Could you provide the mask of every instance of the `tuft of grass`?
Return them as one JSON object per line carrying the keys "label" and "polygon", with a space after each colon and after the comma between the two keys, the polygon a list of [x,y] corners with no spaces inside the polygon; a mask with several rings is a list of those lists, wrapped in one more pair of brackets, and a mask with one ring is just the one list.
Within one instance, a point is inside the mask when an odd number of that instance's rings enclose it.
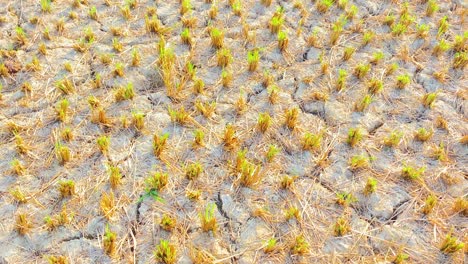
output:
{"label": "tuft of grass", "polygon": [[223,69],[221,73],[221,77],[222,85],[225,87],[230,87],[231,83],[233,79],[233,77],[232,72],[225,69]]}
{"label": "tuft of grass", "polygon": [[27,153],[27,152],[29,148],[25,143],[23,139],[18,133],[14,133],[16,148],[18,152],[18,153],[23,154]]}
{"label": "tuft of grass", "polygon": [[463,197],[458,197],[455,201],[453,205],[453,210],[458,213],[459,213],[464,216],[468,216],[468,199]]}
{"label": "tuft of grass", "polygon": [[98,137],[96,141],[97,144],[100,151],[105,155],[108,153],[109,149],[110,141],[110,137],[106,136],[107,135],[103,135],[99,137]]}
{"label": "tuft of grass", "polygon": [[11,165],[12,169],[15,174],[20,176],[25,174],[26,170],[26,168],[21,163],[18,159],[17,160],[16,158],[12,160]]}
{"label": "tuft of grass", "polygon": [[397,264],[401,264],[405,263],[405,262],[409,257],[410,256],[401,252],[396,255],[394,261],[393,259],[393,263]]}
{"label": "tuft of grass", "polygon": [[169,33],[170,29],[164,26],[163,24],[157,16],[158,15],[153,15],[150,17],[147,15],[145,15],[145,28],[148,33],[155,33],[160,35],[164,35],[168,33]]}
{"label": "tuft of grass", "polygon": [[193,162],[195,163],[190,163],[185,166],[185,175],[189,180],[193,180],[198,178],[203,171],[203,168],[202,164],[198,162]]}
{"label": "tuft of grass", "polygon": [[4,63],[0,63],[0,76],[9,77],[10,75],[9,70],[5,65]]}
{"label": "tuft of grass", "polygon": [[247,55],[247,59],[249,66],[249,71],[253,72],[254,70],[255,72],[258,67],[258,66],[260,58],[259,51],[258,49],[254,49],[254,50],[249,51]]}
{"label": "tuft of grass", "polygon": [[456,35],[454,39],[454,43],[452,44],[454,52],[460,52],[468,50],[467,42],[468,40],[468,31],[466,31],[462,34],[464,35]]}
{"label": "tuft of grass", "polygon": [[244,114],[243,113],[246,111],[247,105],[248,107],[247,103],[243,90],[241,89],[239,96],[237,100],[234,105],[238,115]]}
{"label": "tuft of grass", "polygon": [[266,159],[268,163],[271,163],[276,156],[281,150],[279,147],[273,144],[270,144],[268,147],[268,151],[266,153]]}
{"label": "tuft of grass", "polygon": [[40,3],[41,8],[42,12],[47,13],[51,13],[52,9],[52,7],[51,0],[41,0]]}
{"label": "tuft of grass", "polygon": [[163,239],[161,239],[154,252],[155,257],[157,261],[167,264],[173,264],[177,262],[177,251],[175,245],[174,245],[168,241]]}
{"label": "tuft of grass", "polygon": [[16,42],[20,45],[24,45],[26,44],[28,39],[26,34],[23,28],[18,26],[18,27],[15,28],[15,32],[16,34],[14,38]]}
{"label": "tuft of grass", "polygon": [[281,180],[280,184],[281,188],[286,189],[291,189],[293,186],[294,182],[297,177],[296,176],[292,176],[284,175]]}
{"label": "tuft of grass", "polygon": [[294,206],[290,206],[285,212],[285,216],[287,221],[294,218],[298,220],[302,219],[301,218],[300,213],[298,208]]}
{"label": "tuft of grass", "polygon": [[218,11],[219,11],[217,6],[216,4],[212,4],[210,9],[209,10],[209,18],[211,19],[215,19],[217,17]]}
{"label": "tuft of grass", "polygon": [[296,237],[294,242],[290,249],[291,249],[291,253],[295,255],[303,255],[309,252],[310,250],[310,246],[308,242],[306,240],[304,236],[302,234]]}
{"label": "tuft of grass", "polygon": [[354,53],[356,49],[352,47],[346,47],[344,50],[342,59],[345,61],[347,61],[351,58]]}
{"label": "tuft of grass", "polygon": [[180,14],[183,15],[191,11],[192,7],[190,0],[181,0]]}
{"label": "tuft of grass", "polygon": [[201,227],[204,232],[212,231],[213,233],[216,232],[217,228],[217,223],[215,215],[215,211],[216,205],[213,203],[211,203],[206,206],[204,212],[200,213]]}
{"label": "tuft of grass", "polygon": [[100,204],[100,208],[103,215],[107,220],[110,220],[114,214],[115,212],[115,197],[113,192],[111,190],[108,194],[104,192],[101,197]]}
{"label": "tuft of grass", "polygon": [[61,80],[56,82],[56,88],[59,89],[62,93],[67,94],[67,95],[72,93],[75,91],[74,84],[67,78],[65,78]]}
{"label": "tuft of grass", "polygon": [[67,197],[73,196],[75,193],[75,182],[72,180],[60,180],[59,183],[58,189],[62,198]]}
{"label": "tuft of grass", "polygon": [[419,128],[415,133],[414,138],[419,141],[424,142],[428,140],[432,137],[433,133],[433,131],[431,130],[429,131],[424,128]]}
{"label": "tuft of grass", "polygon": [[168,183],[168,178],[169,178],[168,174],[161,171],[157,171],[159,172],[150,173],[152,174],[147,178],[145,179],[145,183],[148,190],[155,189],[153,190],[159,191],[165,187]]}
{"label": "tuft of grass", "polygon": [[379,64],[379,62],[383,60],[385,57],[384,53],[381,51],[377,51],[379,52],[374,52],[372,56],[372,58],[370,62],[373,64]]}
{"label": "tuft of grass", "polygon": [[267,70],[266,69],[263,73],[262,87],[266,88],[273,84],[274,82],[274,76]]}
{"label": "tuft of grass", "polygon": [[399,65],[397,63],[393,63],[388,65],[387,66],[385,70],[385,75],[388,76],[394,73],[399,67]]}
{"label": "tuft of grass", "polygon": [[49,264],[68,264],[69,262],[68,258],[66,256],[58,255],[50,255],[46,257]]}
{"label": "tuft of grass", "polygon": [[163,214],[162,218],[160,222],[160,224],[161,228],[167,231],[171,231],[175,228],[176,224],[176,219],[167,214]]}
{"label": "tuft of grass", "polygon": [[426,16],[430,17],[439,10],[439,6],[438,5],[437,0],[429,0],[428,2],[427,0],[426,15]]}
{"label": "tuft of grass", "polygon": [[178,123],[183,126],[184,125],[185,125],[189,122],[190,118],[190,117],[189,113],[185,110],[184,106],[183,106],[178,109],[173,109],[170,107],[168,107],[168,112],[170,116],[172,122]]}
{"label": "tuft of grass", "polygon": [[280,30],[277,35],[278,43],[278,47],[281,51],[285,51],[288,46],[289,42],[289,39],[286,31],[284,31]]}
{"label": "tuft of grass", "polygon": [[55,25],[56,31],[60,34],[62,34],[64,32],[65,28],[65,20],[63,17],[61,18],[60,19],[56,21]]}
{"label": "tuft of grass", "polygon": [[384,138],[383,143],[385,146],[390,147],[396,147],[400,144],[403,134],[401,131],[393,130],[388,136]]}
{"label": "tuft of grass", "polygon": [[119,62],[117,63],[116,63],[114,67],[113,74],[115,76],[123,77],[124,75],[124,67],[123,63]]}
{"label": "tuft of grass", "polygon": [[[48,27],[46,27],[42,33],[42,37],[47,40],[51,40],[50,31]],[[44,53],[43,55],[45,55]]]}
{"label": "tuft of grass", "polygon": [[411,80],[409,75],[407,74],[402,74],[397,77],[397,86],[399,89],[403,89],[404,88],[409,84]]}
{"label": "tuft of grass", "polygon": [[[43,68],[42,67],[39,60],[36,56],[33,56],[33,57],[30,63],[29,62],[26,66],[27,69],[35,72],[39,71]],[[41,44],[39,44],[39,49],[41,46]]]}
{"label": "tuft of grass", "polygon": [[62,165],[70,161],[71,157],[70,149],[66,146],[59,142],[58,141],[55,145],[55,148],[56,156],[59,161]]}
{"label": "tuft of grass", "polygon": [[403,164],[403,166],[401,174],[404,179],[411,180],[417,180],[421,178],[426,169],[425,167],[415,168],[409,165],[407,165]]}
{"label": "tuft of grass", "polygon": [[340,9],[345,10],[347,6],[348,2],[348,0],[338,0],[337,3],[337,5]]}
{"label": "tuft of grass", "polygon": [[229,124],[227,124],[224,131],[223,140],[224,147],[229,150],[231,150],[236,146],[237,146],[239,140],[236,134],[236,130],[233,125]]}
{"label": "tuft of grass", "polygon": [[382,81],[378,79],[372,78],[368,83],[367,85],[368,89],[369,92],[374,95],[377,94],[383,90],[383,81]]}
{"label": "tuft of grass", "polygon": [[267,88],[268,97],[268,101],[272,104],[276,104],[277,103],[279,99],[279,95],[280,89],[277,85],[271,85],[271,86]]}
{"label": "tuft of grass", "polygon": [[285,124],[288,129],[293,130],[297,127],[299,116],[299,109],[296,107],[288,109],[285,112]]}
{"label": "tuft of grass", "polygon": [[154,134],[153,137],[153,152],[156,157],[160,157],[162,152],[166,147],[167,143],[167,139],[169,138],[169,133],[165,133],[161,135],[157,134]]}
{"label": "tuft of grass", "polygon": [[357,6],[353,4],[346,12],[346,18],[350,20],[352,20],[357,14],[359,10]]}
{"label": "tuft of grass", "polygon": [[447,151],[444,144],[441,142],[437,147],[437,145],[432,147],[432,151],[431,156],[436,159],[443,162],[448,160],[448,156]]}
{"label": "tuft of grass", "polygon": [[109,255],[110,256],[114,256],[116,252],[116,243],[117,237],[116,233],[112,232],[110,229],[108,224],[107,223],[103,237],[103,246],[105,253]]}
{"label": "tuft of grass", "polygon": [[361,141],[363,137],[362,132],[360,128],[350,128],[348,131],[347,143],[352,147],[353,147]]}
{"label": "tuft of grass", "polygon": [[11,189],[8,191],[9,193],[13,198],[16,202],[21,203],[26,203],[28,199],[27,199],[25,194],[23,192],[19,187],[14,188],[16,189]]}
{"label": "tuft of grass", "polygon": [[193,44],[192,35],[191,37],[190,29],[185,27],[181,33],[181,39],[182,43],[191,46]]}
{"label": "tuft of grass", "polygon": [[222,48],[218,50],[217,55],[217,62],[218,66],[223,67],[227,67],[233,60],[233,58],[230,50],[226,48]]}
{"label": "tuft of grass", "polygon": [[134,111],[132,112],[133,124],[137,130],[141,130],[143,129],[145,125],[144,120],[145,114],[141,112],[137,111]]}
{"label": "tuft of grass", "polygon": [[109,65],[112,61],[112,59],[114,55],[110,53],[103,53],[99,55],[99,58],[102,64],[103,63],[105,65]]}
{"label": "tuft of grass", "polygon": [[435,100],[437,96],[437,92],[432,92],[434,93],[428,93],[423,96],[422,101],[423,106],[427,108],[432,108],[434,104]]}
{"label": "tuft of grass", "polygon": [[361,79],[365,77],[371,68],[371,65],[369,64],[363,64],[361,63],[357,65],[354,70],[354,75],[359,79]]}
{"label": "tuft of grass", "polygon": [[378,183],[376,179],[372,177],[369,177],[367,180],[366,184],[363,191],[364,195],[368,196],[376,191],[377,187],[377,183]]}
{"label": "tuft of grass", "polygon": [[120,168],[116,166],[111,165],[108,167],[109,177],[109,181],[111,188],[115,189],[116,188],[121,184],[122,180],[122,176]]}
{"label": "tuft of grass", "polygon": [[204,139],[205,135],[203,131],[199,129],[198,129],[194,131],[194,139],[193,146],[204,146]]}
{"label": "tuft of grass", "polygon": [[284,9],[280,8],[279,7],[272,17],[269,23],[269,28],[271,33],[273,34],[277,34],[280,30],[284,22]]}
{"label": "tuft of grass", "polygon": [[98,20],[98,16],[97,9],[95,6],[91,6],[88,12],[90,18],[97,21]]}
{"label": "tuft of grass", "polygon": [[224,32],[217,28],[211,28],[210,32],[211,44],[214,47],[218,49],[222,48],[224,43]]}
{"label": "tuft of grass", "polygon": [[216,103],[215,101],[209,102],[202,102],[197,100],[195,103],[195,107],[203,116],[207,118],[211,118],[215,112],[216,108]]}
{"label": "tuft of grass", "polygon": [[449,232],[446,236],[439,249],[440,249],[440,251],[446,254],[451,254],[463,249],[465,245],[464,243],[458,241],[458,240],[456,237],[452,236],[452,232]]}
{"label": "tuft of grass", "polygon": [[132,57],[132,66],[135,67],[140,65],[141,57],[141,56],[137,48],[133,48],[132,51],[131,55]]}
{"label": "tuft of grass", "polygon": [[116,101],[130,100],[134,98],[135,97],[135,93],[133,83],[129,82],[125,87],[121,86],[114,90],[114,97]]}
{"label": "tuft of grass", "polygon": [[334,0],[319,0],[317,1],[316,2],[316,7],[319,12],[324,13],[328,11],[332,6],[334,2]]}
{"label": "tuft of grass", "polygon": [[200,196],[201,198],[202,192],[202,191],[197,189],[193,190],[188,189],[186,192],[186,196],[191,200],[199,200]]}
{"label": "tuft of grass", "polygon": [[261,169],[260,165],[256,165],[250,162],[245,159],[246,160],[243,160],[240,166],[240,175],[239,180],[242,185],[246,187],[253,187],[258,184],[259,184],[262,179],[262,175],[260,171]]}
{"label": "tuft of grass", "polygon": [[349,206],[352,202],[353,203],[357,201],[357,199],[353,194],[345,192],[338,192],[336,195],[336,203],[345,207]]}
{"label": "tuft of grass", "polygon": [[427,38],[429,34],[430,26],[427,24],[421,24],[417,26],[417,33],[416,33],[419,38],[423,39]]}
{"label": "tuft of grass", "polygon": [[364,154],[359,154],[361,155],[355,155],[351,157],[349,161],[350,169],[352,170],[356,170],[364,168],[368,168],[370,164],[371,158]]}
{"label": "tuft of grass", "polygon": [[356,103],[355,104],[355,110],[359,112],[363,112],[369,106],[372,101],[372,96],[370,94],[366,94],[361,100]]}
{"label": "tuft of grass", "polygon": [[422,209],[422,213],[426,215],[430,214],[433,210],[435,206],[437,203],[437,197],[433,194],[431,194],[426,198],[425,203]]}
{"label": "tuft of grass", "polygon": [[341,216],[343,217],[338,218],[334,225],[333,229],[335,237],[340,237],[345,235],[351,231],[351,229],[349,221],[345,216]]}
{"label": "tuft of grass", "polygon": [[243,163],[246,161],[246,155],[248,150],[249,149],[245,148],[238,151],[236,157],[236,167],[235,167],[237,172],[240,172],[242,168]]}
{"label": "tuft of grass", "polygon": [[130,20],[132,17],[132,11],[130,10],[130,6],[126,5],[125,5],[121,7],[120,8],[120,12],[125,20]]}
{"label": "tuft of grass", "polygon": [[65,122],[67,119],[67,115],[69,111],[70,102],[66,99],[62,99],[57,105],[55,108],[55,110],[57,114],[57,119],[61,121],[61,122]]}
{"label": "tuft of grass", "polygon": [[197,24],[198,21],[196,17],[194,16],[185,16],[181,18],[182,24],[182,26],[185,28],[194,28]]}
{"label": "tuft of grass", "polygon": [[364,31],[362,42],[362,46],[366,46],[367,45],[374,39],[375,33],[373,31],[369,30],[365,32]]}
{"label": "tuft of grass", "polygon": [[278,248],[277,243],[277,239],[275,238],[269,238],[271,239],[267,240],[263,249],[265,253],[270,253],[275,252]]}
{"label": "tuft of grass", "polygon": [[468,52],[457,52],[454,56],[453,62],[452,63],[452,67],[455,69],[464,69],[468,64]]}
{"label": "tuft of grass", "polygon": [[302,149],[306,151],[316,150],[320,149],[322,140],[322,135],[320,134],[315,134],[308,132],[306,132],[303,137],[302,140]]}
{"label": "tuft of grass", "polygon": [[242,14],[242,4],[241,0],[234,0],[232,4],[231,3],[231,7],[233,11],[233,13],[237,16],[241,16]]}
{"label": "tuft of grass", "polygon": [[319,47],[318,30],[317,28],[314,28],[312,32],[307,38],[307,46],[310,47],[314,47],[318,48]]}
{"label": "tuft of grass", "polygon": [[449,50],[451,47],[450,43],[445,40],[446,39],[441,39],[434,47],[432,51],[432,54],[436,56],[439,56]]}
{"label": "tuft of grass", "polygon": [[346,79],[348,74],[346,70],[343,69],[339,69],[338,73],[339,75],[337,81],[336,91],[340,91],[346,88]]}
{"label": "tuft of grass", "polygon": [[445,119],[441,116],[437,116],[435,122],[435,126],[440,129],[442,129],[448,131],[448,123],[446,119]]}
{"label": "tuft of grass", "polygon": [[31,219],[29,218],[30,216],[25,213],[20,213],[18,214],[17,214],[15,222],[15,228],[18,232],[21,235],[25,235],[29,233],[30,233],[31,229],[33,226]]}
{"label": "tuft of grass", "polygon": [[260,113],[257,120],[257,126],[258,130],[262,133],[265,133],[271,125],[272,122],[271,117],[268,112],[263,112],[265,113]]}
{"label": "tuft of grass", "polygon": [[438,32],[437,36],[439,37],[446,33],[450,26],[449,21],[448,23],[448,18],[449,17],[445,16],[441,18],[438,23]]}
{"label": "tuft of grass", "polygon": [[124,47],[123,46],[123,45],[119,40],[118,38],[113,38],[112,42],[112,46],[115,51],[119,53],[121,53],[122,52]]}
{"label": "tuft of grass", "polygon": [[340,17],[332,26],[332,31],[330,35],[330,43],[333,45],[335,45],[342,33],[344,29],[343,28],[346,23],[347,23],[347,19],[342,17]]}

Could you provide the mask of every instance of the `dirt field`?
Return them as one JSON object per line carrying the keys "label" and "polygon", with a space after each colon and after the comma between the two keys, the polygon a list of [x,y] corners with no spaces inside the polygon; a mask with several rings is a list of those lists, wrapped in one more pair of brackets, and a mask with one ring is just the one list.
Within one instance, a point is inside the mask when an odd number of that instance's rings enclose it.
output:
{"label": "dirt field", "polygon": [[378,1],[352,0],[211,0],[53,0],[0,0],[0,263],[376,263],[466,263],[468,259],[468,127],[467,123],[468,3],[457,0]]}

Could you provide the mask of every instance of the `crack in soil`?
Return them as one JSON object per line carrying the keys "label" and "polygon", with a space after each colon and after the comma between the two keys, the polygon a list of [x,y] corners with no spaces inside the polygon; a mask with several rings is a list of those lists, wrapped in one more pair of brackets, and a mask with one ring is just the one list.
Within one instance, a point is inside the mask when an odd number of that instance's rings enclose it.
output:
{"label": "crack in soil", "polygon": [[59,244],[64,242],[68,242],[74,240],[76,240],[84,238],[89,240],[93,240],[97,239],[98,236],[97,235],[87,234],[80,232],[79,235],[71,236],[73,237],[65,238],[63,239],[58,242]]}

